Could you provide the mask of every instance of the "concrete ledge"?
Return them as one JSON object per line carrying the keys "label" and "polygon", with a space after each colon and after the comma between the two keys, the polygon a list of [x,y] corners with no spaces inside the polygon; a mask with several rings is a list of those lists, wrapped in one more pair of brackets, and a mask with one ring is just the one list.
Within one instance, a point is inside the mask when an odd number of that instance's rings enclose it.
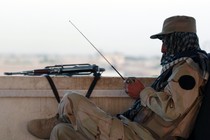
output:
{"label": "concrete ledge", "polygon": [[[43,98],[52,97],[53,99],[54,95],[52,91],[53,90],[0,90],[0,98],[7,97],[11,98],[12,97],[18,98],[19,97],[41,97]],[[124,90],[94,90],[91,95],[91,97],[130,97],[126,94],[125,94]],[[76,90],[72,89],[72,91],[74,91],[84,96],[86,95],[87,91],[88,90]],[[60,97],[64,97],[62,96],[70,90],[58,90]]]}
{"label": "concrete ledge", "polygon": [[[39,118],[46,118],[51,117],[55,115],[57,111],[57,106],[58,104],[55,98],[47,80],[43,77],[36,77],[14,76],[2,76],[0,79],[0,115],[1,113],[0,122],[1,122],[0,129],[0,140],[39,140],[27,132],[26,126],[28,121]],[[132,99],[128,97],[123,88],[123,79],[116,77],[102,77],[98,82],[92,94],[90,99],[101,108],[107,112],[113,115],[117,113],[121,112],[125,110],[133,103]],[[53,79],[61,97],[68,91],[73,90],[80,94],[85,95],[94,77],[53,77]],[[139,78],[145,85],[149,85],[154,79],[152,78]]]}

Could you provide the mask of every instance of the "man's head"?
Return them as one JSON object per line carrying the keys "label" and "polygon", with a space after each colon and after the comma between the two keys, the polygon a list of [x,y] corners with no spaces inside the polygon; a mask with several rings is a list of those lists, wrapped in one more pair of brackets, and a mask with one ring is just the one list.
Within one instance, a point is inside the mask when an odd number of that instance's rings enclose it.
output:
{"label": "man's head", "polygon": [[150,38],[153,39],[157,39],[155,38],[161,39],[163,35],[169,34],[175,32],[187,32],[196,33],[196,21],[193,17],[185,16],[173,16],[168,18],[164,21],[162,29],[162,32],[159,33],[151,36]]}
{"label": "man's head", "polygon": [[161,65],[164,65],[168,63],[173,61],[176,57],[176,56],[182,54],[180,53],[184,53],[200,49],[199,45],[199,41],[196,32],[196,22],[194,18],[193,17],[185,16],[174,16],[166,19],[163,24],[162,31],[162,32],[151,36],[150,38],[153,39],[158,39],[162,40],[162,46],[161,51],[163,54],[162,58],[161,59]]}

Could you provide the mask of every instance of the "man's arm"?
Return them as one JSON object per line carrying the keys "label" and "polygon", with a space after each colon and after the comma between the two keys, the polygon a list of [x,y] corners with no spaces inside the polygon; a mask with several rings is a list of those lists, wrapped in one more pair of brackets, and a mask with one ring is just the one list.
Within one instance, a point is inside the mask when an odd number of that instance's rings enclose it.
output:
{"label": "man's arm", "polygon": [[140,95],[141,101],[143,106],[147,106],[157,114],[167,121],[171,121],[174,120],[186,112],[187,109],[191,106],[198,96],[199,92],[199,89],[201,85],[203,80],[200,76],[197,70],[196,70],[191,67],[186,63],[182,64],[184,65],[179,65],[174,67],[172,74],[168,79],[168,83],[164,89],[164,90],[160,92],[156,92],[153,88],[149,87],[145,88],[141,93]]}

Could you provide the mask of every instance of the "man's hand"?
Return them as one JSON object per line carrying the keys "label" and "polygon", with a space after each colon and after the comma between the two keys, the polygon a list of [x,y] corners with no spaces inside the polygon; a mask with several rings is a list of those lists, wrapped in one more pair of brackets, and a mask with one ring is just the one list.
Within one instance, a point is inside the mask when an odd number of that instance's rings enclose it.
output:
{"label": "man's hand", "polygon": [[141,81],[133,77],[129,77],[129,78],[125,80],[124,84],[125,88],[125,92],[131,97],[135,99],[139,98],[140,94],[141,91],[145,88],[143,84],[142,85]]}

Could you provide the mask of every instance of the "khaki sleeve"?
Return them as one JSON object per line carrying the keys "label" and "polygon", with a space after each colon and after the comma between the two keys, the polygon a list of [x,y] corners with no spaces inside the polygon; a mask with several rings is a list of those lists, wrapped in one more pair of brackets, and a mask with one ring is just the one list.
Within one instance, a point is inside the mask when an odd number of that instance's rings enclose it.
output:
{"label": "khaki sleeve", "polygon": [[[149,87],[145,88],[141,93],[140,95],[141,101],[143,106],[147,106],[148,107],[157,114],[167,121],[171,121],[174,120],[186,112],[189,107],[191,106],[198,96],[199,94],[199,87],[200,87],[203,80],[199,75],[199,74],[196,70],[192,68],[186,63],[183,64],[175,67],[173,68],[172,74],[167,81],[168,83],[164,89],[163,91],[159,92],[155,91],[153,88]],[[183,80],[181,84],[179,79],[185,79],[182,77],[189,77],[192,79],[194,79],[195,83],[191,88],[186,88],[182,86]],[[191,81],[187,80],[185,80],[183,84],[187,86],[189,85]]]}

